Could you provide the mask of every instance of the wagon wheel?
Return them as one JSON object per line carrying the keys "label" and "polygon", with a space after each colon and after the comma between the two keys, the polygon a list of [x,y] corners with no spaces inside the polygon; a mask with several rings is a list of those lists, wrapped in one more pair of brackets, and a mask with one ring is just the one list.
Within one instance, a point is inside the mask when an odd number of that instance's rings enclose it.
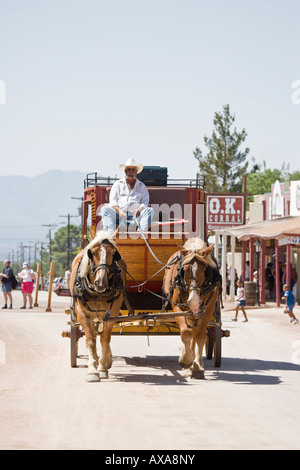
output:
{"label": "wagon wheel", "polygon": [[210,333],[210,328],[208,328],[207,336],[205,345],[206,351],[206,357],[208,360],[212,359],[213,353],[213,339]]}
{"label": "wagon wheel", "polygon": [[75,323],[76,321],[76,311],[75,302],[73,302],[73,307],[71,310],[70,334],[70,357],[71,367],[76,367],[77,365],[78,349],[78,325],[77,327]]}
{"label": "wagon wheel", "polygon": [[220,367],[221,365],[221,346],[222,340],[221,342],[222,336],[222,330],[220,325],[215,327],[213,346],[214,363],[215,367]]}
{"label": "wagon wheel", "polygon": [[221,365],[221,345],[222,341],[221,316],[221,297],[219,294],[219,297],[216,303],[215,308],[215,319],[217,324],[216,325],[214,329],[214,340],[213,345],[214,363],[215,367],[220,367]]}

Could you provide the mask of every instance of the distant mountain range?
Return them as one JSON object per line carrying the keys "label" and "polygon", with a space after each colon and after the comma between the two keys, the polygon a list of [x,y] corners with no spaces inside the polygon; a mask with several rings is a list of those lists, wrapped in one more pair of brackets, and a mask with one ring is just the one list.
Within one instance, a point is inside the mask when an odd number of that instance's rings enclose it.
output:
{"label": "distant mountain range", "polygon": [[[17,255],[18,246],[22,243],[27,246],[31,245],[33,250],[34,242],[41,241],[46,244],[50,241],[47,237],[50,229],[42,225],[57,224],[59,225],[52,229],[52,236],[58,228],[67,223],[67,217],[60,217],[69,215],[76,216],[71,218],[71,223],[80,224],[79,214],[80,200],[71,199],[72,197],[83,198],[85,173],[77,171],[70,171],[52,170],[34,177],[16,176],[10,176],[0,177],[0,261],[8,256]],[[25,257],[29,255],[29,249],[25,249]]]}

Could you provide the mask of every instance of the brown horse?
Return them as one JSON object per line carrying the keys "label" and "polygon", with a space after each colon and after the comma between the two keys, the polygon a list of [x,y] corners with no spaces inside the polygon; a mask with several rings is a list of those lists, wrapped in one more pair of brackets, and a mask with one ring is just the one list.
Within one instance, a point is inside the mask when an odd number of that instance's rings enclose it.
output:
{"label": "brown horse", "polygon": [[[111,332],[114,321],[103,321],[105,317],[118,317],[124,296],[125,282],[124,267],[126,270],[126,264],[119,254],[116,244],[109,232],[100,232],[85,249],[80,252],[73,261],[70,282],[70,288],[78,319],[85,334],[87,351],[89,355],[87,381],[94,382],[108,377],[108,370],[112,364],[112,355],[110,346]],[[100,360],[97,355],[96,337],[99,332],[102,351]]]}
{"label": "brown horse", "polygon": [[183,346],[179,361],[180,365],[184,368],[191,368],[192,377],[201,379],[204,378],[204,371],[202,354],[204,345],[206,341],[206,334],[208,324],[214,316],[215,307],[221,288],[221,277],[218,270],[217,264],[211,254],[213,244],[209,248],[201,238],[194,238],[187,241],[181,250],[174,254],[169,260],[170,265],[166,268],[164,280],[164,292],[172,306],[174,312],[187,311],[191,312],[190,316],[175,317],[180,330],[181,339]]}

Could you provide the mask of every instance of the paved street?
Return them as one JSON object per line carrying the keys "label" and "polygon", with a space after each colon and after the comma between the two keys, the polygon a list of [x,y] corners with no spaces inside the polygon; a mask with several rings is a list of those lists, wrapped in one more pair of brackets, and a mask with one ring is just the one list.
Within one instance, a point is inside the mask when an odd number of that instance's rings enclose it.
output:
{"label": "paved street", "polygon": [[[64,307],[69,305],[69,298],[60,298],[53,294],[52,312],[45,312],[48,293],[39,293],[39,306],[31,310],[18,310],[22,304],[20,292],[14,291],[14,310],[0,310],[0,449],[132,449],[173,450],[222,449],[300,449],[300,325],[290,324],[287,316],[282,313],[283,308],[248,309],[249,323],[243,323],[241,313],[238,323],[232,322],[233,313],[227,304],[222,313],[223,329],[230,329],[231,337],[222,339],[222,365],[220,369],[215,368],[212,361],[205,360],[206,379],[201,381],[189,378],[187,371],[182,371],[178,363],[180,340],[178,336],[151,337],[149,346],[145,336],[113,336],[112,343],[114,361],[109,380],[86,384],[87,361],[84,338],[79,341],[81,357],[77,368],[70,368],[70,340],[61,336],[61,331],[67,328]],[[300,307],[296,307],[295,312],[300,320]]]}

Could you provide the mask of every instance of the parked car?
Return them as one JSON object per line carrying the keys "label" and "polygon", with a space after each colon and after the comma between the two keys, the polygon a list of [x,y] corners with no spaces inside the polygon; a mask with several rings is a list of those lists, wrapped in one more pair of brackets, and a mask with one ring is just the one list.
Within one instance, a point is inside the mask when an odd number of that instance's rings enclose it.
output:
{"label": "parked car", "polygon": [[60,289],[69,289],[68,284],[65,278],[63,277],[55,277],[53,281],[53,291],[56,291]]}

